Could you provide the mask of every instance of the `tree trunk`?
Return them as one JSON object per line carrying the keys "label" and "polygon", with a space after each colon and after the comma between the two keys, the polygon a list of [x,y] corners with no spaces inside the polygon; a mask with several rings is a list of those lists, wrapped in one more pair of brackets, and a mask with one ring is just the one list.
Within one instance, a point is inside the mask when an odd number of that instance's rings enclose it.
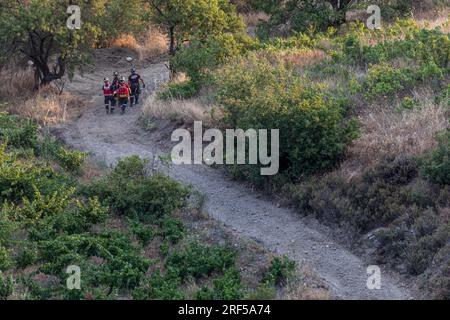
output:
{"label": "tree trunk", "polygon": [[176,27],[173,26],[169,27],[169,31],[170,45],[169,52],[171,56],[175,55],[176,51],[175,28]]}
{"label": "tree trunk", "polygon": [[27,55],[32,62],[35,72],[35,78],[38,87],[44,86],[55,80],[60,79],[64,76],[66,68],[66,62],[64,58],[60,53],[55,64],[52,68],[49,65],[49,60],[51,57],[54,46],[54,36],[51,34],[44,34],[34,31],[29,31],[29,46],[21,51]]}

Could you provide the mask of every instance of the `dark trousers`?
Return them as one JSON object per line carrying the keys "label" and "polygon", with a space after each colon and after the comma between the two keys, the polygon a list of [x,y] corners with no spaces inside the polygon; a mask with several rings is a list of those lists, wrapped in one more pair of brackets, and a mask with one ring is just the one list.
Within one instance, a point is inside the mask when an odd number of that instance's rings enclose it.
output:
{"label": "dark trousers", "polygon": [[119,98],[119,105],[122,111],[123,112],[124,112],[127,106],[129,99],[127,98]]}
{"label": "dark trousers", "polygon": [[133,106],[134,103],[137,104],[139,103],[139,98],[141,90],[140,91],[140,86],[137,84],[132,84],[131,87],[130,105],[131,106]]}
{"label": "dark trousers", "polygon": [[105,107],[109,108],[110,106],[113,109],[115,107],[116,103],[116,99],[112,95],[110,96],[104,96],[104,99]]}

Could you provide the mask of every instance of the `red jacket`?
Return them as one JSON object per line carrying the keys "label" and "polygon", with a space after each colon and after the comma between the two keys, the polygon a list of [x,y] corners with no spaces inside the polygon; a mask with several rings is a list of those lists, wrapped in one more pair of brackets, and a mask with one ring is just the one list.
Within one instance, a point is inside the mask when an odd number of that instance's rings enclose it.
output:
{"label": "red jacket", "polygon": [[130,95],[131,91],[127,84],[123,84],[125,85],[121,85],[117,90],[117,96],[120,98],[128,98]]}
{"label": "red jacket", "polygon": [[104,96],[110,96],[114,94],[114,91],[110,83],[108,82],[107,84],[106,82],[102,88]]}

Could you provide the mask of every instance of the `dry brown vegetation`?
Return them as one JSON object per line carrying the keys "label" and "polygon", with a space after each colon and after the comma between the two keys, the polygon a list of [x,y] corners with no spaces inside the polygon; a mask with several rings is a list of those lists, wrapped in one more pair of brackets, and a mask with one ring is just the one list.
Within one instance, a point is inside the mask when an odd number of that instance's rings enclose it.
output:
{"label": "dry brown vegetation", "polygon": [[138,54],[139,60],[152,59],[167,53],[168,49],[168,42],[167,38],[159,29],[155,28],[150,28],[145,34],[143,38],[138,41],[133,35],[129,34],[124,34],[119,37],[112,42],[112,47],[126,48],[134,51]]}
{"label": "dry brown vegetation", "polygon": [[288,280],[286,285],[281,295],[280,299],[285,300],[327,300],[331,299],[330,292],[327,288],[322,285],[322,283],[318,277],[309,267],[301,266],[294,277]]}
{"label": "dry brown vegetation", "polygon": [[18,69],[6,68],[4,69],[0,69],[0,79],[1,83],[0,90],[0,100],[8,101],[14,99],[27,97],[32,95],[35,86],[35,82],[34,73],[32,69]]}
{"label": "dry brown vegetation", "polygon": [[435,147],[436,143],[435,138],[436,134],[448,127],[448,112],[444,105],[439,105],[434,102],[433,97],[430,93],[417,93],[420,104],[415,110],[400,112],[389,106],[370,106],[359,115],[359,121],[361,125],[361,136],[351,144],[348,150],[347,157],[340,170],[346,177],[350,178],[359,175],[364,169],[377,163],[387,155],[403,155],[412,156],[419,155]]}
{"label": "dry brown vegetation", "polygon": [[211,107],[199,100],[194,98],[190,99],[180,100],[176,99],[160,100],[154,95],[151,95],[145,102],[143,109],[143,118],[148,119],[167,120],[181,122],[185,124],[191,124],[195,121],[203,121],[207,126],[211,121],[211,112],[210,114]]}
{"label": "dry brown vegetation", "polygon": [[43,87],[36,91],[35,88],[34,74],[31,69],[25,70],[15,70],[9,69],[0,71],[0,80],[3,85],[0,88],[0,99],[6,102],[5,110],[10,113],[16,114],[36,120],[39,124],[47,125],[51,124],[62,123],[77,115],[79,110],[86,104],[82,99],[67,92],[60,93],[58,89],[53,85]]}

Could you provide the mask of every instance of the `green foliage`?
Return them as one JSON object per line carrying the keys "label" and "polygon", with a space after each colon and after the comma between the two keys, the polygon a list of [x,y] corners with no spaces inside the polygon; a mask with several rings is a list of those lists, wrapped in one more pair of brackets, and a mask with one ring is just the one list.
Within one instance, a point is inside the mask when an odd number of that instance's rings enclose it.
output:
{"label": "green foliage", "polygon": [[[17,268],[22,274],[18,288],[27,299],[113,299],[131,293],[135,299],[185,299],[184,286],[188,280],[205,281],[215,277],[213,295],[221,299],[232,299],[241,297],[245,287],[240,283],[240,274],[235,269],[236,253],[226,246],[211,246],[183,241],[187,231],[182,221],[175,214],[185,203],[190,190],[162,175],[147,176],[147,161],[135,156],[123,160],[106,176],[86,186],[80,186],[73,175],[67,173],[61,168],[54,169],[56,162],[68,169],[74,168],[71,155],[64,153],[64,157],[59,156],[64,147],[49,137],[40,138],[24,150],[22,145],[6,147],[4,143],[0,149],[0,193],[2,205],[0,212],[0,272]],[[78,265],[82,271],[82,290],[69,290],[65,287],[66,269],[69,265]],[[111,213],[119,213],[129,216],[127,232],[121,229],[109,230]],[[151,261],[142,253],[147,244],[157,237],[161,244],[159,260]],[[13,286],[9,279],[0,275],[0,300],[11,296]]]}
{"label": "green foliage", "polygon": [[50,136],[46,135],[39,142],[36,149],[38,155],[47,159],[57,161],[63,169],[70,172],[77,174],[81,173],[81,169],[87,154],[76,150],[70,150],[66,148],[59,142],[54,138]]}
{"label": "green foliage", "polygon": [[[364,37],[374,36],[363,32],[352,32],[343,38],[336,38],[342,49],[342,56],[338,53],[334,55],[336,62],[346,65],[355,64],[369,69],[362,84],[357,91],[363,93],[366,99],[372,100],[381,98],[392,99],[401,95],[416,86],[423,84],[429,85],[436,91],[441,91],[443,86],[446,74],[448,74],[450,57],[450,41],[449,36],[438,29],[431,30],[419,29],[415,23],[408,20],[399,22],[384,31],[384,40],[378,42],[374,45],[362,45]],[[412,107],[411,103],[405,107]],[[409,67],[400,67],[407,64]]]}
{"label": "green foliage", "polygon": [[271,265],[269,269],[266,273],[263,279],[263,282],[273,285],[279,285],[286,281],[294,275],[296,269],[296,265],[295,261],[290,260],[288,257],[284,256],[283,258],[275,257],[271,263]]}
{"label": "green foliage", "polygon": [[167,240],[174,244],[178,243],[183,237],[185,233],[184,225],[183,225],[182,221],[179,220],[175,218],[168,216],[161,218],[160,226],[159,235],[163,240]]}
{"label": "green foliage", "polygon": [[26,148],[35,147],[37,140],[37,127],[33,124],[31,120],[27,120],[21,119],[17,117],[8,115],[4,113],[0,113],[0,142],[5,143],[12,147],[21,147]]}
{"label": "green foliage", "polygon": [[87,186],[84,191],[85,195],[96,196],[103,201],[101,202],[120,214],[138,218],[143,221],[152,222],[166,215],[170,215],[177,209],[182,207],[188,194],[188,190],[176,182],[165,176],[159,174],[152,176],[145,176],[145,161],[141,160],[137,157],[132,157],[120,161],[115,170],[109,175],[102,179]]}
{"label": "green foliage", "polygon": [[210,275],[214,272],[224,272],[230,267],[234,265],[236,254],[234,251],[227,247],[219,246],[208,246],[202,245],[196,242],[192,242],[181,250],[174,252],[167,258],[166,267],[169,273],[184,280],[189,276],[197,278]]}
{"label": "green foliage", "polygon": [[414,76],[413,71],[409,68],[395,68],[387,64],[373,65],[368,70],[364,85],[365,97],[369,99],[373,99],[377,97],[391,98],[401,91],[411,86],[414,82]]}
{"label": "green foliage", "polygon": [[15,221],[11,220],[9,216],[8,217],[8,212],[2,209],[0,211],[0,246],[3,245],[8,246],[11,244],[11,240],[14,233],[17,229],[18,225]]}
{"label": "green foliage", "polygon": [[234,268],[230,268],[230,269],[226,271],[224,275],[213,280],[213,288],[203,287],[196,295],[197,299],[202,300],[240,300],[244,297],[244,292],[243,287],[241,283],[240,275],[238,270]]}
{"label": "green foliage", "polygon": [[129,219],[128,222],[129,228],[133,235],[135,235],[140,242],[145,246],[149,244],[150,242],[154,237],[154,231],[152,226],[143,224],[138,221],[136,221]]}
{"label": "green foliage", "polygon": [[0,272],[2,271],[6,271],[11,268],[14,264],[12,259],[10,250],[0,245]]}
{"label": "green foliage", "polygon": [[185,99],[190,98],[197,94],[199,89],[198,84],[191,80],[189,80],[179,83],[169,83],[165,89],[157,94],[158,98],[162,100],[166,100],[175,98],[176,99]]}
{"label": "green foliage", "polygon": [[14,281],[12,277],[4,275],[0,270],[0,300],[5,300],[14,293]]}
{"label": "green foliage", "polygon": [[[325,30],[329,27],[340,23],[343,19],[343,13],[336,10],[325,1],[301,0],[290,0],[286,1],[274,0],[260,7],[268,11],[271,15],[271,19],[264,27],[270,32],[278,28],[283,25],[289,25],[288,32],[301,32],[309,30]],[[260,4],[261,0],[257,3]]]}
{"label": "green foliage", "polygon": [[[225,119],[227,126],[246,130],[250,128],[279,129],[280,135],[280,172],[292,178],[331,168],[342,157],[345,147],[356,135],[355,123],[344,119],[346,102],[329,94],[319,85],[310,85],[303,79],[295,75],[290,68],[281,63],[275,64],[252,55],[249,59],[241,59],[223,68],[216,72],[217,100],[225,109]],[[256,179],[259,175],[259,168],[239,166],[238,170],[249,170],[243,174]]]}
{"label": "green foliage", "polygon": [[120,0],[101,0],[92,5],[94,10],[92,10],[96,20],[95,22],[98,30],[98,38],[96,41],[99,46],[105,46],[110,45],[111,41],[123,34],[134,34],[137,38],[139,34],[145,31],[149,18],[149,13],[146,8],[143,0],[129,0],[126,4],[126,10],[124,10],[124,3]]}
{"label": "green foliage", "polygon": [[401,102],[400,106],[399,107],[399,111],[409,110],[410,111],[418,108],[419,106],[419,101],[416,99],[409,97],[404,97]]}
{"label": "green foliage", "polygon": [[38,256],[38,249],[36,245],[32,243],[24,243],[21,247],[21,248],[16,259],[16,264],[18,268],[23,269],[37,262],[39,257]]}
{"label": "green foliage", "polygon": [[[0,64],[10,58],[25,58],[33,61],[39,76],[39,84],[47,84],[54,80],[62,78],[67,73],[72,77],[76,68],[81,68],[89,61],[90,51],[95,46],[108,44],[117,36],[122,33],[130,33],[143,30],[148,14],[142,0],[131,0],[127,2],[125,11],[123,1],[117,0],[100,0],[93,2],[80,2],[76,4],[81,8],[82,29],[70,30],[65,24],[68,18],[67,11],[70,1],[39,0],[18,0],[10,3],[2,8],[0,15],[0,40],[3,45],[0,49]],[[55,69],[51,66],[55,62]]]}
{"label": "green foliage", "polygon": [[72,264],[78,265],[84,263],[91,257],[98,257],[105,261],[100,265],[88,266],[86,271],[87,275],[87,279],[93,279],[89,286],[95,287],[102,284],[114,288],[132,289],[138,285],[150,265],[150,261],[146,258],[140,255],[138,250],[131,244],[130,240],[125,235],[115,232],[105,232],[97,235],[91,235],[83,234],[59,236],[52,240],[44,241],[40,242],[42,259],[45,262],[41,269],[43,272],[56,275],[61,277],[66,267]]}
{"label": "green foliage", "polygon": [[237,14],[234,7],[229,1],[223,0],[151,0],[150,3],[153,10],[152,18],[155,23],[162,26],[167,30],[170,43],[170,52],[172,56],[180,48],[183,42],[190,41],[194,38],[201,41],[210,37],[214,37],[227,34],[237,34],[245,32],[244,25],[241,19]]}
{"label": "green foliage", "polygon": [[449,54],[450,42],[449,36],[437,29],[431,30],[412,28],[412,30],[407,31],[404,38],[382,41],[373,46],[366,45],[361,47],[362,55],[362,62],[374,64],[391,61],[397,58],[405,59],[408,62],[414,62],[420,65],[428,63],[432,63],[441,68],[448,68],[450,56]]}
{"label": "green foliage", "polygon": [[190,43],[188,47],[181,48],[171,60],[171,66],[177,71],[185,72],[189,77],[193,84],[179,87],[178,90],[184,89],[185,93],[190,93],[190,90],[198,89],[199,84],[206,82],[208,77],[208,71],[222,64],[231,57],[235,57],[244,53],[246,48],[250,45],[251,40],[247,37],[242,35],[223,34],[209,36],[205,39],[195,38]]}
{"label": "green foliage", "polygon": [[154,272],[150,278],[144,280],[140,287],[136,288],[133,292],[133,298],[137,300],[148,300],[152,299],[171,300],[180,300],[185,299],[185,295],[183,293],[179,288],[180,284],[180,279],[176,277],[170,275],[162,276],[159,271]]}
{"label": "green foliage", "polygon": [[424,176],[434,183],[450,185],[450,129],[445,132],[437,137],[438,144],[435,150],[430,152],[424,156],[421,162],[421,169]]}

